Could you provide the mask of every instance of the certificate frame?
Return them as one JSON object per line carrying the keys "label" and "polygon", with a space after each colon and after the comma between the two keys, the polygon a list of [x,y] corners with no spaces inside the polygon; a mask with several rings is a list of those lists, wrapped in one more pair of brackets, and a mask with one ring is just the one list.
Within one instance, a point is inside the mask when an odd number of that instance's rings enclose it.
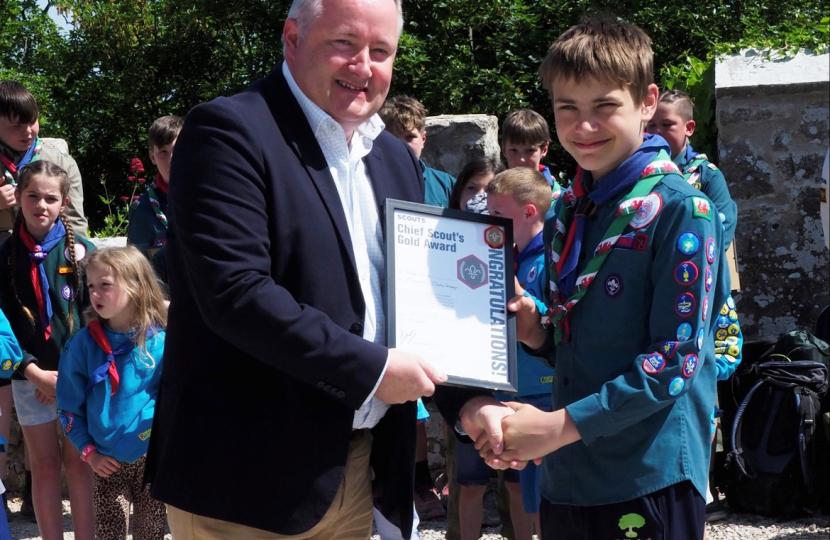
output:
{"label": "certificate frame", "polygon": [[418,355],[448,376],[447,384],[516,393],[518,386],[515,314],[507,310],[507,302],[515,295],[512,221],[504,218],[391,199],[385,201],[386,292],[387,334],[389,348],[398,347]]}

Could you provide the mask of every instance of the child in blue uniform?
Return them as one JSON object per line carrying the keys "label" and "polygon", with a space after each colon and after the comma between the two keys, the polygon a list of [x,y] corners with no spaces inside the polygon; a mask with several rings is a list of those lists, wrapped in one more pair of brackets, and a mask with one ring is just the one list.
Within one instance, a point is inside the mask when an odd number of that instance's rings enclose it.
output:
{"label": "child in blue uniform", "polygon": [[550,142],[550,133],[548,123],[539,113],[530,109],[519,109],[508,114],[502,125],[502,150],[509,168],[522,167],[528,167],[543,174],[551,188],[551,196],[553,201],[559,198],[561,191],[561,187],[554,179],[549,168],[540,162],[547,154]]}
{"label": "child in blue uniform", "polygon": [[34,510],[41,536],[45,540],[63,539],[63,514],[61,502],[61,465],[66,472],[75,538],[92,540],[94,532],[92,509],[92,480],[90,472],[79,460],[79,453],[66,441],[60,442],[56,423],[55,390],[60,355],[66,341],[82,327],[80,313],[86,300],[82,277],[82,262],[94,247],[89,241],[76,235],[64,212],[69,203],[70,181],[66,171],[49,161],[39,160],[20,168],[17,178],[16,196],[20,209],[12,235],[0,248],[0,304],[23,351],[23,360],[12,370],[0,370],[0,376],[11,377],[15,405],[32,468]]}
{"label": "child in blue uniform", "polygon": [[143,484],[145,456],[148,447],[162,363],[167,314],[162,293],[148,261],[135,247],[101,249],[91,256],[86,270],[91,305],[86,314],[90,322],[68,344],[60,363],[57,390],[57,400],[63,432],[80,452],[81,459],[94,471],[95,538],[126,539],[131,501],[134,507],[134,537],[138,540],[160,540],[164,539],[166,514],[164,505],[150,497],[149,486]]}
{"label": "child in blue uniform", "polygon": [[[0,310],[0,370],[8,371],[13,370],[22,359],[22,353],[19,345],[4,314]],[[5,503],[0,506],[0,540],[11,540],[11,534],[9,529]],[[0,435],[0,452],[5,454],[8,441]],[[0,479],[0,491],[5,496],[5,487]],[[0,414],[11,415],[11,410],[0,410]]]}
{"label": "child in blue uniform", "polygon": [[[580,165],[575,180],[556,205],[555,217],[546,223],[545,238],[549,286],[545,296],[549,314],[544,321],[534,300],[519,295],[508,304],[517,314],[517,336],[556,369],[552,413],[524,404],[509,404],[516,412],[503,418],[505,452],[495,457],[484,436],[478,443],[490,463],[501,468],[512,461],[544,457],[542,480],[542,538],[575,539],[617,538],[636,534],[638,538],[698,540],[703,536],[706,485],[710,450],[708,428],[715,399],[714,331],[717,307],[723,305],[729,290],[729,276],[722,261],[723,231],[711,201],[685,181],[671,159],[664,139],[641,134],[657,107],[658,92],[653,80],[653,55],[649,37],[634,26],[607,20],[573,26],[551,46],[539,72],[551,95],[559,141]],[[464,410],[465,420],[476,410]]]}

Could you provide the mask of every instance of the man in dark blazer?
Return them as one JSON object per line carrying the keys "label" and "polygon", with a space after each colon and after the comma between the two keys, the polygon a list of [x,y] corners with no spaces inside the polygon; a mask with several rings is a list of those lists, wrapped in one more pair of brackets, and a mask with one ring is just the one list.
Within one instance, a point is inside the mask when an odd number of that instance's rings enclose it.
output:
{"label": "man in dark blazer", "polygon": [[195,107],[188,115],[173,158],[167,257],[171,300],[163,373],[147,465],[153,496],[167,504],[173,538],[322,538],[369,538],[373,502],[409,539],[412,511],[415,398],[431,394],[444,377],[415,355],[386,347],[383,320],[383,257],[382,210],[386,198],[422,202],[424,189],[419,163],[403,142],[383,131],[376,114],[387,95],[402,21],[399,0],[322,0],[318,13],[309,7],[313,1],[295,0],[283,31],[286,62],[245,92]]}

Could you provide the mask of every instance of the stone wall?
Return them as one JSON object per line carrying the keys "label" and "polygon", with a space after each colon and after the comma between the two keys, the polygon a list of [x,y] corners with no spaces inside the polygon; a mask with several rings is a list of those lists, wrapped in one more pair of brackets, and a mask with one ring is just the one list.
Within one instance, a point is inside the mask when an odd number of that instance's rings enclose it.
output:
{"label": "stone wall", "polygon": [[822,165],[830,140],[830,55],[799,54],[795,58],[769,60],[751,50],[722,60],[716,65],[716,86],[719,164],[739,209],[736,243],[741,289],[735,297],[746,339],[773,338],[792,329],[812,329],[820,312],[829,302],[830,266],[822,235],[819,213],[819,192]]}
{"label": "stone wall", "polygon": [[495,116],[479,114],[475,115],[450,115],[427,117],[427,138],[421,158],[430,166],[456,176],[468,161],[481,157],[500,158],[498,138],[498,122]]}

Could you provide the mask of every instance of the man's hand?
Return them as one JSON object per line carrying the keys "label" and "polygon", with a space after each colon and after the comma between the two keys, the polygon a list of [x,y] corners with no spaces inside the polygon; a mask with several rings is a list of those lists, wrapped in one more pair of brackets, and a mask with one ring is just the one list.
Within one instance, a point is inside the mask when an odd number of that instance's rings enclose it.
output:
{"label": "man's hand", "polygon": [[112,457],[101,454],[94,450],[89,455],[87,458],[87,462],[96,474],[103,477],[108,477],[120,469],[120,463]]}
{"label": "man's hand", "polygon": [[16,205],[17,204],[15,192],[15,187],[10,184],[6,184],[1,186],[0,187],[0,210],[5,210]]}
{"label": "man's hand", "polygon": [[[475,441],[476,448],[479,449],[485,446],[496,454],[500,454],[503,447],[502,422],[505,417],[514,414],[513,410],[491,396],[480,396],[471,399],[465,403],[459,414],[462,426],[467,435]],[[493,468],[506,468],[510,466],[521,469],[525,465],[517,460],[512,464],[502,467]]]}
{"label": "man's hand", "polygon": [[409,401],[414,401],[423,396],[431,396],[435,390],[435,384],[441,384],[447,380],[446,375],[437,370],[418,356],[399,349],[389,349],[389,355],[386,370],[376,391],[375,396],[386,403],[391,404],[397,404]]}
{"label": "man's hand", "polygon": [[516,280],[514,286],[517,294],[507,304],[508,309],[516,314],[516,331],[517,340],[520,341],[533,349],[537,349],[543,345],[547,334],[541,325],[541,315],[535,301],[531,298],[524,295],[524,290]]}

